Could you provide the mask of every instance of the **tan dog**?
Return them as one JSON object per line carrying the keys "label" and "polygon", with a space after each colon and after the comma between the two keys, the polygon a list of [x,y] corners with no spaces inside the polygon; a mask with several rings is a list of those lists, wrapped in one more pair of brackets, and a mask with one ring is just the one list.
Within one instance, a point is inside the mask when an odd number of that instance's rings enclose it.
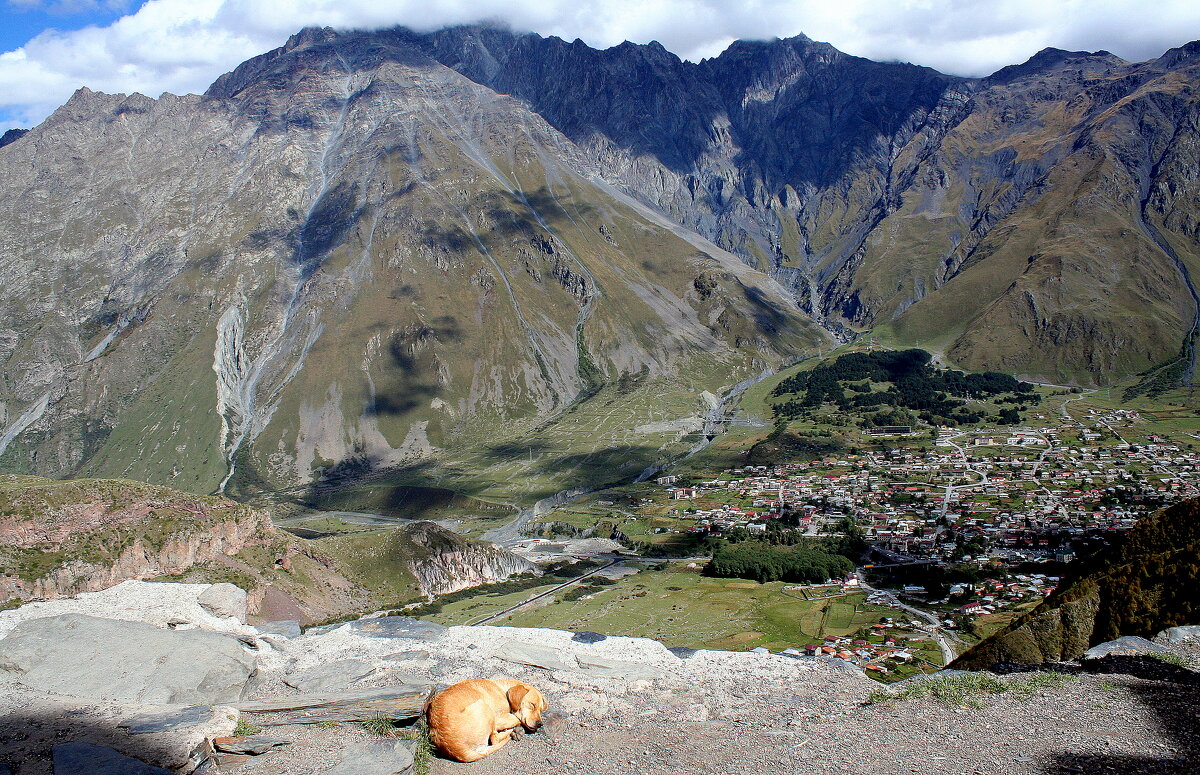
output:
{"label": "tan dog", "polygon": [[427,715],[430,740],[442,754],[461,762],[472,762],[483,758],[506,744],[519,725],[532,732],[542,727],[541,715],[549,705],[539,690],[528,684],[510,679],[471,679],[454,684],[434,697],[427,707]]}

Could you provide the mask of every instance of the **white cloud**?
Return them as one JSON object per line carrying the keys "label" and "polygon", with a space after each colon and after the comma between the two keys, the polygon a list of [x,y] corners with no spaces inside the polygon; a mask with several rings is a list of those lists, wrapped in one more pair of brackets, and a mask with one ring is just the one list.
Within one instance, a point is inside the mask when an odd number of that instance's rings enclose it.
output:
{"label": "white cloud", "polygon": [[[1140,0],[840,0],[833,4],[825,0],[153,0],[108,26],[61,32],[48,30],[14,51],[0,54],[0,110],[25,125],[39,121],[80,86],[111,92],[201,92],[215,78],[247,58],[279,45],[300,27],[372,28],[403,24],[423,31],[450,24],[499,19],[515,28],[573,39],[579,36],[594,47],[657,40],[682,57],[692,59],[716,55],[733,39],[784,37],[802,33],[863,57],[909,61],[962,75],[982,75],[1023,60],[1046,46],[1088,50],[1107,49],[1130,60],[1144,60],[1200,34],[1200,4],[1190,0],[1159,0],[1151,14]],[[57,0],[64,3],[111,3],[119,0]]]}

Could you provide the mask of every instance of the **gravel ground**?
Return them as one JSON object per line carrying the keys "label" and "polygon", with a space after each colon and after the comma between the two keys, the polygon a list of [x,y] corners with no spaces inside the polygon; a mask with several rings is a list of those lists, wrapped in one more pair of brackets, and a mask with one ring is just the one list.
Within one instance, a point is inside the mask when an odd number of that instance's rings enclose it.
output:
{"label": "gravel ground", "polygon": [[[1197,717],[1198,675],[1166,664],[1116,660],[1111,674],[1077,673],[1062,685],[1038,689],[1026,698],[1008,693],[980,697],[982,708],[947,708],[931,697],[884,704],[863,704],[876,685],[828,669],[810,670],[804,680],[722,679],[696,683],[636,682],[624,687],[582,687],[568,675],[526,667],[505,671],[544,688],[552,703],[545,728],[536,734],[524,734],[488,758],[470,765],[435,759],[430,775],[714,775],[735,772],[781,775],[933,773],[976,775],[1025,775],[1056,773],[1200,773],[1200,721]],[[270,732],[296,741],[286,752],[228,765],[221,770],[249,775],[315,775],[336,762],[342,745],[366,735],[356,724],[340,728],[272,727]]]}

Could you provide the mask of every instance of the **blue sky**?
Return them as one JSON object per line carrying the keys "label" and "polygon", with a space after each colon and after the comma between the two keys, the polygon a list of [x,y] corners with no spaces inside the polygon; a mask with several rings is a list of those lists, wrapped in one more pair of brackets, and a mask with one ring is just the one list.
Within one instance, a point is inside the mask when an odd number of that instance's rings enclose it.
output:
{"label": "blue sky", "polygon": [[[107,2],[94,0],[0,0],[0,52],[9,52],[19,48],[46,30],[73,31],[89,26],[107,26],[124,15],[136,12],[146,0],[114,0]],[[22,121],[21,111],[0,105],[0,133],[9,126],[29,124],[29,120]]]}
{"label": "blue sky", "polygon": [[735,39],[786,37],[802,33],[860,57],[914,62],[958,75],[980,76],[1025,59],[1047,46],[1076,50],[1107,50],[1132,61],[1144,61],[1200,36],[1200,0],[1154,0],[1151,13],[1145,0],[561,0],[0,0],[0,127],[36,125],[81,86],[104,92],[148,94],[202,92],[214,79],[246,59],[277,46],[302,27],[379,28],[401,24],[421,30],[486,20],[503,20],[517,30],[582,40],[595,47],[656,40],[684,59],[714,56]]}
{"label": "blue sky", "polygon": [[48,28],[63,30],[74,30],[91,25],[106,26],[127,13],[135,12],[146,0],[133,0],[117,3],[103,3],[92,0],[60,0],[56,2],[0,0],[3,5],[0,9],[0,52],[10,51],[18,48]]}

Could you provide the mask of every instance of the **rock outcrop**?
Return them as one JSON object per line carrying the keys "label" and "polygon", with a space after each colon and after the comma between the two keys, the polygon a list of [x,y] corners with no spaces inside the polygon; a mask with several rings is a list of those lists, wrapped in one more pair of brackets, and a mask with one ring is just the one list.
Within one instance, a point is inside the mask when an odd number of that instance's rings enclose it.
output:
{"label": "rock outcrop", "polygon": [[253,654],[242,642],[231,636],[200,630],[162,630],[148,624],[125,622],[77,614],[66,614],[55,617],[32,619],[19,623],[0,642],[0,667],[6,680],[14,680],[50,693],[89,700],[148,705],[227,704],[241,699],[256,662]]}
{"label": "rock outcrop", "polygon": [[408,567],[417,581],[422,592],[428,595],[446,594],[471,587],[505,580],[512,576],[522,574],[541,575],[541,571],[535,564],[497,545],[464,538],[431,522],[420,522],[404,531],[404,536],[412,545]]}

